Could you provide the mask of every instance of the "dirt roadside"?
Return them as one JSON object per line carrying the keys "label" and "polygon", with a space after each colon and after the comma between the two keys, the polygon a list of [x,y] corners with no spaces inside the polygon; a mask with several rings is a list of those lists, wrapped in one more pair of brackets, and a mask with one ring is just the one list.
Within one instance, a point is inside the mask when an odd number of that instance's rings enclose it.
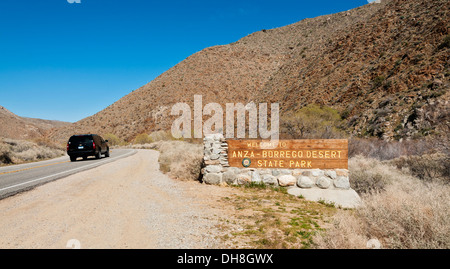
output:
{"label": "dirt roadside", "polygon": [[216,186],[208,186],[194,182],[186,182],[173,180],[159,171],[158,152],[149,150],[139,150],[136,155],[43,185],[33,190],[10,197],[0,201],[0,248],[66,248],[69,240],[77,239],[81,248],[220,248],[226,247],[220,239],[222,223],[228,211],[220,201],[237,190]]}

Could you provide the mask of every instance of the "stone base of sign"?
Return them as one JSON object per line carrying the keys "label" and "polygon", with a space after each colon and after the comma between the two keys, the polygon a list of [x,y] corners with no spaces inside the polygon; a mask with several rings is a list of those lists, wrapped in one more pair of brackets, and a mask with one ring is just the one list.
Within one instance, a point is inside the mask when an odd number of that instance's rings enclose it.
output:
{"label": "stone base of sign", "polygon": [[241,185],[253,183],[263,184],[274,186],[289,187],[289,193],[296,195],[302,195],[305,199],[318,201],[319,200],[330,201],[342,207],[353,207],[359,204],[360,199],[356,192],[350,188],[349,173],[347,169],[296,169],[264,168],[248,168],[230,167],[227,154],[228,146],[224,137],[220,134],[211,134],[204,137],[204,167],[202,168],[203,182],[207,184],[222,185],[220,184],[237,185]]}

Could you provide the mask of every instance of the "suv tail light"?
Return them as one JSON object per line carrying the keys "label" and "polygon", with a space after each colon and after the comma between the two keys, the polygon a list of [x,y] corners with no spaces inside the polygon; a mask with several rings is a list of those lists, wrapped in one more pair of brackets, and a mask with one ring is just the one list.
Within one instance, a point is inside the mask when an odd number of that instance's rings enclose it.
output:
{"label": "suv tail light", "polygon": [[93,142],[93,148],[95,151],[96,147],[95,142]]}
{"label": "suv tail light", "polygon": [[67,145],[67,151],[69,151],[69,142]]}

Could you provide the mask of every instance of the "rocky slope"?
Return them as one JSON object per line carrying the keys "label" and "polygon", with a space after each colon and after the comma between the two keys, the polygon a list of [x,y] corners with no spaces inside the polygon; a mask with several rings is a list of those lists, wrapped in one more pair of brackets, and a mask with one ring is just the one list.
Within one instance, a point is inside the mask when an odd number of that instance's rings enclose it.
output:
{"label": "rocky slope", "polygon": [[[330,34],[312,49],[309,44],[294,51],[291,58],[273,77],[265,86],[259,99],[280,102],[285,111],[295,110],[309,103],[324,104],[338,109],[347,119],[354,134],[379,136],[384,138],[420,136],[435,133],[448,133],[450,120],[449,95],[449,62],[450,50],[449,19],[450,1],[430,0],[403,1],[395,0],[380,5],[380,9],[359,22],[352,22],[351,26]],[[335,20],[348,13],[339,13],[330,19]]]}
{"label": "rocky slope", "polygon": [[449,57],[450,53],[449,18],[450,3],[445,0],[391,0],[376,4],[369,4],[352,10],[305,20],[284,27],[256,32],[232,44],[207,48],[189,57],[149,83],[131,93],[97,114],[51,133],[55,139],[64,140],[74,133],[113,133],[126,140],[130,140],[140,133],[169,129],[174,118],[169,116],[172,105],[177,102],[186,102],[192,105],[194,93],[203,95],[203,104],[210,102],[224,103],[279,102],[283,113],[296,110],[310,103],[323,104],[337,109],[347,120],[350,131],[355,135],[389,138],[410,137],[449,132]]}

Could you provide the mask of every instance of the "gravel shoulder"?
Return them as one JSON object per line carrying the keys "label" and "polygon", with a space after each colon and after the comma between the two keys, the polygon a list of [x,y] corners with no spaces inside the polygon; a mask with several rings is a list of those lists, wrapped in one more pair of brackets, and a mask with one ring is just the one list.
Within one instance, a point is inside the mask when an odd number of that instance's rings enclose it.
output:
{"label": "gravel shoulder", "polygon": [[157,249],[199,248],[224,248],[220,235],[220,227],[228,212],[219,201],[223,198],[232,195],[233,189],[216,186],[209,186],[195,182],[188,182],[173,180],[159,171],[158,152],[150,150],[138,150],[138,154],[40,186],[35,189],[4,199],[0,201],[0,248],[65,248],[69,240],[74,239],[79,240],[81,248],[151,248]]}

